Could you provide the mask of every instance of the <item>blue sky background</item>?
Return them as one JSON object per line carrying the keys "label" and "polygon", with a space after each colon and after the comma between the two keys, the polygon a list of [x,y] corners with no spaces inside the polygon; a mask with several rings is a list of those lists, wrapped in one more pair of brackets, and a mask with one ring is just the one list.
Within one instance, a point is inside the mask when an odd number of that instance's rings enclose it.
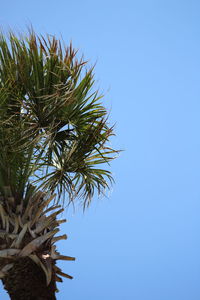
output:
{"label": "blue sky background", "polygon": [[[31,23],[37,32],[61,35],[67,44],[72,40],[75,47],[79,49],[92,64],[97,62],[96,69],[97,86],[105,93],[104,103],[109,110],[111,122],[116,123],[116,136],[112,145],[125,150],[112,165],[112,169],[116,183],[108,198],[95,200],[84,216],[78,206],[75,215],[70,209],[67,213],[68,223],[62,227],[69,237],[64,243],[60,242],[60,251],[77,258],[76,262],[65,262],[62,266],[66,272],[74,276],[74,281],[64,280],[57,299],[84,300],[113,300],[200,300],[200,132],[200,2],[193,0],[175,0],[157,1],[153,0],[95,1],[88,0],[64,1],[36,0],[32,1],[19,0],[1,2],[0,25],[6,30],[10,27],[15,30],[23,30]],[[3,291],[0,299],[9,299]]]}

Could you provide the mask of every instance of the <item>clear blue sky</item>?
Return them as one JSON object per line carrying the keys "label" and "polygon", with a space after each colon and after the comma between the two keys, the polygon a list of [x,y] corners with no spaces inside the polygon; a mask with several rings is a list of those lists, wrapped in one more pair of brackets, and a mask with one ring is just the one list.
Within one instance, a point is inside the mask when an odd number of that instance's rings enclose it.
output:
{"label": "clear blue sky", "polygon": [[[19,0],[1,2],[0,23],[4,29],[25,30],[25,26],[31,23],[38,33],[49,33],[63,36],[66,43],[72,40],[75,47],[79,49],[92,64],[96,62],[96,78],[101,89],[106,95],[104,101],[110,112],[110,118],[116,125],[116,139],[112,141],[115,146],[126,150],[112,165],[116,183],[108,199],[95,200],[84,216],[78,208],[75,214],[68,210],[67,217],[69,221],[63,228],[70,238],[59,246],[62,251],[77,258],[76,262],[66,263],[62,266],[66,272],[74,276],[74,281],[65,280],[61,287],[57,299],[84,300],[133,300],[200,300],[200,116],[200,2],[192,0],[153,0],[95,1],[89,0],[63,1],[37,0],[31,1]],[[8,299],[3,292],[1,300]]]}

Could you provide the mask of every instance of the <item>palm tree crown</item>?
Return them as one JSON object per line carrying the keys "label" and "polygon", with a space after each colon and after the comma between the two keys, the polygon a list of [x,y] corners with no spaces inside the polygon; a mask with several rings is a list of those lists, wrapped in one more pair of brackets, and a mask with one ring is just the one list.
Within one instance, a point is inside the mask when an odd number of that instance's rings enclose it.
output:
{"label": "palm tree crown", "polygon": [[13,196],[17,202],[26,201],[28,194],[40,189],[47,191],[51,194],[56,191],[59,200],[67,191],[69,202],[73,200],[76,196],[80,196],[83,201],[84,209],[89,203],[96,189],[100,195],[112,180],[111,172],[105,169],[105,164],[115,157],[116,151],[107,146],[108,139],[114,132],[107,122],[107,112],[100,102],[101,96],[93,87],[94,81],[93,68],[88,70],[82,58],[78,59],[77,53],[71,45],[67,48],[58,40],[54,37],[39,37],[32,31],[26,38],[19,38],[11,32],[6,39],[2,33],[0,39],[0,192],[4,195],[6,186],[10,187]]}

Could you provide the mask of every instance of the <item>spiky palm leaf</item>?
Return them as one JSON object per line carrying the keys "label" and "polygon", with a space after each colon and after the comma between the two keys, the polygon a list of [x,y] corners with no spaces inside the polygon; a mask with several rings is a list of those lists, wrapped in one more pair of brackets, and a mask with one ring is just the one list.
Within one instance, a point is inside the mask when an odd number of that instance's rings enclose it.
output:
{"label": "spiky palm leaf", "polygon": [[[48,217],[43,210],[52,199],[52,195],[56,192],[57,196],[54,200],[54,204],[67,194],[69,203],[79,196],[83,199],[83,207],[88,206],[95,191],[102,193],[113,180],[110,172],[105,167],[115,156],[117,152],[109,147],[107,143],[113,132],[107,121],[107,112],[100,102],[101,96],[94,88],[94,81],[93,68],[87,70],[85,62],[77,57],[76,51],[70,45],[67,49],[54,37],[38,37],[32,32],[26,37],[17,38],[12,32],[7,39],[1,33],[0,38],[0,193],[1,197],[0,210],[0,242],[1,249],[0,254],[1,278],[12,268],[14,262],[24,256],[29,257],[42,267],[45,273],[48,285],[52,278],[52,274],[64,274],[55,265],[54,261],[60,257],[55,251],[54,242],[60,238],[54,236],[58,230],[59,223],[56,219],[59,210]],[[44,201],[40,191],[48,198]],[[50,266],[47,262],[51,261]]]}

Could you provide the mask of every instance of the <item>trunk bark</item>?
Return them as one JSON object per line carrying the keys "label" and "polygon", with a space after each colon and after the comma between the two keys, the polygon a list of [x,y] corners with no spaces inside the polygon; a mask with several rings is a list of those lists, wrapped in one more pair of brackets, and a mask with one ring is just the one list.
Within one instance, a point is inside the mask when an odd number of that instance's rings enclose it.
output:
{"label": "trunk bark", "polygon": [[56,293],[55,274],[52,274],[52,279],[49,285],[47,287],[46,279],[45,275],[42,269],[35,264],[30,258],[24,257],[26,258],[21,258],[17,261],[15,263],[12,269],[8,273],[2,280],[5,289],[9,295],[11,300],[56,300],[55,291]]}

